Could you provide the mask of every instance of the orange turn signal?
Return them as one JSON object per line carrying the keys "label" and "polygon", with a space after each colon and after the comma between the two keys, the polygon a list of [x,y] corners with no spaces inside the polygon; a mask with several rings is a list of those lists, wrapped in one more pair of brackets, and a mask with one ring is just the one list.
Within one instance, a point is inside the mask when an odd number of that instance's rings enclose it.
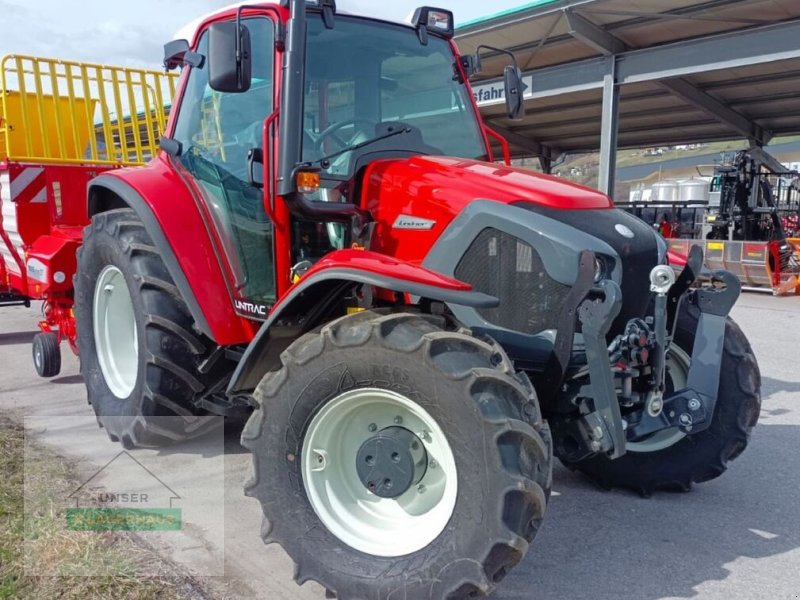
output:
{"label": "orange turn signal", "polygon": [[300,193],[310,194],[316,192],[320,187],[320,176],[318,172],[298,171],[296,174],[296,182],[297,188]]}

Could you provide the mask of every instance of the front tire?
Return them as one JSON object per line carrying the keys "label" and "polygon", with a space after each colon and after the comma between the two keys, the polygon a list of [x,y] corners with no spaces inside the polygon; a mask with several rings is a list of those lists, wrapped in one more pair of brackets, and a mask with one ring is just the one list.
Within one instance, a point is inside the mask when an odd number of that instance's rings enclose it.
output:
{"label": "front tire", "polygon": [[86,383],[89,402],[112,441],[120,441],[124,447],[159,447],[199,436],[219,425],[221,419],[208,416],[194,407],[193,400],[207,391],[214,382],[213,373],[202,374],[198,367],[213,349],[212,342],[196,330],[188,309],[138,216],[131,209],[121,209],[95,215],[84,233],[84,241],[78,252],[78,268],[74,283],[76,321],[82,373]]}
{"label": "front tire", "polygon": [[[618,487],[632,489],[647,497],[657,489],[688,491],[692,484],[712,480],[727,470],[728,464],[742,453],[748,444],[751,432],[758,420],[761,402],[760,391],[761,380],[759,368],[749,342],[737,324],[729,318],[726,325],[717,402],[710,427],[694,435],[670,435],[669,430],[655,434],[652,439],[636,444],[617,460],[611,460],[603,455],[596,455],[574,464],[564,463],[569,467],[578,469],[604,488]],[[678,346],[676,362],[685,362],[692,353],[700,312],[693,300],[687,299],[682,303],[673,344]],[[684,387],[676,382],[675,389]]]}
{"label": "front tire", "polygon": [[[498,345],[462,333],[446,332],[435,319],[405,313],[385,315],[365,312],[336,321],[298,340],[282,355],[283,369],[266,375],[254,394],[259,406],[246,425],[241,441],[253,454],[254,478],[245,491],[260,501],[264,515],[262,537],[266,543],[279,543],[296,563],[295,581],[316,580],[339,599],[380,600],[392,597],[427,599],[484,597],[523,558],[541,523],[551,484],[551,454],[549,433],[541,418],[535,394],[526,377],[518,375]],[[357,448],[369,447],[371,436],[405,427],[426,450],[427,471],[394,499],[376,488],[392,478],[372,478],[372,470],[360,481],[357,462],[366,458]]]}

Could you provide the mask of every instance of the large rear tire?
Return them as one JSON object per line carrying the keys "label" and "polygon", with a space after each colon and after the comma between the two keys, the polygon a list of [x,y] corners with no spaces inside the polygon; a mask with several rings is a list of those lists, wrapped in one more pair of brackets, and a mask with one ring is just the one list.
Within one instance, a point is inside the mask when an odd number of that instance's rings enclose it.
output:
{"label": "large rear tire", "polygon": [[[296,341],[282,356],[283,369],[266,375],[254,394],[259,405],[242,433],[242,443],[253,453],[254,477],[245,490],[261,502],[264,515],[261,535],[266,543],[279,543],[296,563],[295,581],[315,580],[341,600],[383,600],[387,598],[448,599],[484,597],[523,558],[541,523],[551,484],[551,441],[533,389],[526,377],[517,375],[500,346],[464,334],[444,331],[437,320],[406,313],[386,315],[366,312],[338,320]],[[411,448],[424,448],[421,470],[391,498],[386,490],[403,478],[402,470],[395,471],[399,479],[358,469],[382,459],[363,450],[394,442],[385,438],[373,445],[374,436],[396,435],[398,431],[412,440]],[[400,462],[401,457],[392,452],[391,461]]]}
{"label": "large rear tire", "polygon": [[[693,435],[685,435],[667,430],[633,445],[625,455],[613,461],[600,454],[568,466],[577,469],[605,488],[618,487],[632,489],[647,497],[657,489],[688,491],[693,483],[705,482],[720,476],[727,468],[729,463],[741,454],[748,444],[751,432],[759,417],[761,400],[760,393],[761,376],[755,357],[748,341],[736,323],[728,318],[724,342],[718,396],[712,422],[708,429]],[[678,347],[673,358],[674,370],[688,370],[700,313],[693,301],[684,301],[680,312],[673,344]],[[675,375],[683,378],[685,384],[685,373]],[[671,386],[679,389],[682,385]]]}
{"label": "large rear tire", "polygon": [[120,441],[124,447],[157,447],[199,436],[220,424],[220,419],[211,417],[194,407],[193,401],[214,383],[214,373],[203,374],[197,369],[213,348],[211,341],[197,331],[189,311],[138,216],[131,209],[119,209],[96,215],[84,232],[83,244],[78,253],[78,268],[74,283],[77,330],[82,372],[87,387],[88,397],[99,421],[113,441]]}

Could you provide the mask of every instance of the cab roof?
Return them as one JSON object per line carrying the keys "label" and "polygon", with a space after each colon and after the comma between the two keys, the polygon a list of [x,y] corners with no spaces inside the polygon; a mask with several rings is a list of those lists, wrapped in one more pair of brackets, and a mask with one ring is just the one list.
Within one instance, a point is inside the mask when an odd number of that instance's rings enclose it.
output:
{"label": "cab roof", "polygon": [[[282,0],[263,0],[256,4],[244,2],[237,2],[220,8],[194,19],[182,27],[174,34],[173,39],[185,39],[192,42],[199,27],[206,21],[213,17],[230,11],[242,6],[252,7],[259,6],[281,5]],[[348,12],[347,7],[352,4],[349,0],[337,0],[337,14],[366,17],[378,19],[393,23],[410,26],[413,13],[408,16],[405,20],[399,21],[396,19],[385,18],[380,15],[380,3],[376,3],[375,9],[369,15],[353,10]]]}

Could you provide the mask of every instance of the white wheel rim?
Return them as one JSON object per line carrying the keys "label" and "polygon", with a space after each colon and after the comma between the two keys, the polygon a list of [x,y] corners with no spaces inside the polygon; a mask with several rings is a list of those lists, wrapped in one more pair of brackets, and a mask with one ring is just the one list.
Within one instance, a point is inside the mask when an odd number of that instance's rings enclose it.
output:
{"label": "white wheel rim", "polygon": [[[441,534],[453,514],[457,496],[457,470],[452,450],[441,428],[426,410],[408,398],[392,391],[374,388],[364,388],[343,393],[326,404],[313,419],[308,427],[302,450],[301,465],[303,480],[310,503],[323,524],[339,539],[352,548],[374,556],[393,557],[407,555],[427,546]],[[422,479],[397,498],[382,498],[367,490],[358,475],[355,458],[361,445],[378,431],[398,425],[407,428],[421,440],[428,455],[428,467]]]}
{"label": "white wheel rim", "polygon": [[123,274],[117,267],[110,265],[105,267],[98,277],[95,289],[93,308],[94,337],[99,366],[109,389],[117,398],[124,399],[129,397],[135,387],[138,373],[138,342],[137,329],[131,295]]}
{"label": "white wheel rim", "polygon": [[[631,452],[646,453],[659,451],[667,448],[675,444],[687,436],[676,426],[656,432],[652,435],[637,442],[630,442],[626,443],[626,449]],[[676,391],[686,387],[688,380],[688,373],[691,363],[691,359],[687,353],[673,343],[670,347],[667,359],[667,364],[669,368],[668,376],[672,383],[672,389]]]}

